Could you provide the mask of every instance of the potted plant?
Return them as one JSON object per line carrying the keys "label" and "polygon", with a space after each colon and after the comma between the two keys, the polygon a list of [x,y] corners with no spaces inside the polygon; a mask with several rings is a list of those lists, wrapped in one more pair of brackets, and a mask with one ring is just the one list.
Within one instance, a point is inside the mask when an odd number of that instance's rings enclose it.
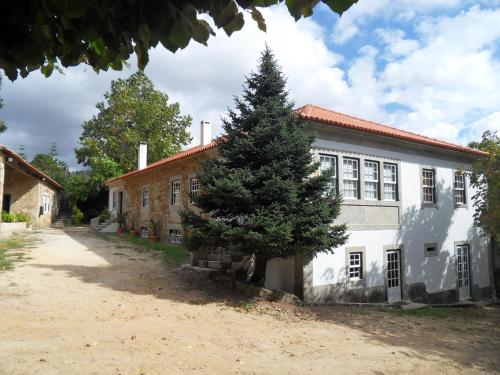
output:
{"label": "potted plant", "polygon": [[149,238],[150,242],[156,243],[160,241],[159,236],[161,228],[161,221],[152,219],[150,220],[149,231]]}
{"label": "potted plant", "polygon": [[117,232],[120,233],[124,233],[126,230],[126,220],[127,218],[126,213],[120,213],[118,214],[117,215],[116,220],[118,224]]}
{"label": "potted plant", "polygon": [[131,223],[131,228],[129,232],[130,235],[134,237],[138,237],[139,236],[139,232],[135,229],[135,227],[133,223]]}

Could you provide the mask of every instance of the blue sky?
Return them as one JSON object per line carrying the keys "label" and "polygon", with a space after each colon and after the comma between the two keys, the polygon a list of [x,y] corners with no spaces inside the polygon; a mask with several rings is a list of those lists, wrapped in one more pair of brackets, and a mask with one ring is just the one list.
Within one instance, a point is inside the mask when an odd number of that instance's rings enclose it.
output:
{"label": "blue sky", "polygon": [[[436,0],[361,0],[340,18],[322,5],[316,7],[313,16],[295,23],[283,5],[264,10],[269,32],[263,34],[249,18],[243,30],[229,38],[220,30],[206,47],[193,42],[185,49],[173,55],[161,47],[151,51],[151,59],[146,71],[158,88],[180,103],[182,112],[193,115],[193,145],[199,142],[199,121],[211,120],[214,125],[214,137],[220,130],[220,118],[232,104],[233,95],[240,95],[244,75],[254,69],[259,55],[266,43],[273,49],[287,77],[290,94],[298,107],[310,103],[455,143],[465,144],[480,137],[484,130],[500,130],[500,1]],[[8,131],[0,136],[0,142],[16,150],[23,143],[31,157],[38,152],[46,152],[53,141],[58,144],[61,156],[77,167],[73,152],[77,144],[82,122],[89,119],[96,113],[95,104],[102,99],[112,79],[128,76],[137,69],[133,58],[128,69],[121,72],[108,71],[98,74],[83,66],[66,69],[64,75],[56,73],[47,80],[38,72],[12,83],[4,78],[0,92],[5,105],[0,114],[9,126]]]}

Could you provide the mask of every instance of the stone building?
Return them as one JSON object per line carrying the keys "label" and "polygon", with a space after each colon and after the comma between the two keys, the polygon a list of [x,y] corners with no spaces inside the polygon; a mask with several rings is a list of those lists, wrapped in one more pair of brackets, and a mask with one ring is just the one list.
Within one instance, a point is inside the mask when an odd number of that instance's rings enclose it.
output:
{"label": "stone building", "polygon": [[[299,257],[269,261],[266,273],[266,286],[272,289],[294,292],[307,302],[320,303],[347,301],[395,303],[404,300],[432,303],[447,303],[470,299],[487,299],[493,296],[493,251],[490,239],[474,226],[472,198],[474,191],[468,182],[467,172],[473,162],[486,154],[477,150],[441,141],[310,105],[297,109],[297,114],[307,122],[307,130],[316,136],[313,151],[320,168],[317,173],[333,169],[332,187],[343,196],[342,210],[337,222],[348,224],[349,238],[346,244],[328,253],[322,253],[307,262]],[[137,229],[146,235],[150,218],[161,219],[161,241],[182,242],[182,231],[178,210],[191,204],[190,197],[199,190],[197,178],[203,160],[217,157],[217,144],[209,141],[208,125],[202,122],[202,144],[150,165],[145,166],[144,145],[139,169],[108,181],[110,211],[115,213],[127,211]]]}
{"label": "stone building", "polygon": [[59,193],[63,188],[61,185],[26,161],[18,154],[4,146],[0,146],[0,194],[3,198],[0,202],[0,211],[16,214],[22,213],[27,215],[30,219],[29,223],[34,229],[50,226],[58,211],[58,199]]}

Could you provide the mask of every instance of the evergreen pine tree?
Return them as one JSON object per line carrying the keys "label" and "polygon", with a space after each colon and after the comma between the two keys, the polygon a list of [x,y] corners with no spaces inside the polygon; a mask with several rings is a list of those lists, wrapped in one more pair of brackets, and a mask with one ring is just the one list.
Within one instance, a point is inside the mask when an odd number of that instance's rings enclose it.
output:
{"label": "evergreen pine tree", "polygon": [[305,123],[293,112],[293,104],[288,98],[285,80],[271,50],[266,47],[260,58],[258,70],[246,79],[242,99],[235,98],[236,111],[230,110],[227,118],[222,122],[226,134],[218,146],[221,159],[207,161],[199,178],[201,189],[195,199],[196,205],[203,211],[201,215],[189,210],[182,212],[183,223],[186,230],[186,244],[192,250],[210,250],[219,246],[247,254],[255,254],[259,264],[265,264],[269,259],[302,255],[309,260],[318,252],[330,251],[347,241],[346,225],[332,225],[333,221],[339,214],[341,199],[329,189],[330,174],[318,174],[319,165],[313,159],[311,149],[314,138],[304,132]]}
{"label": "evergreen pine tree", "polygon": [[25,151],[25,147],[22,143],[19,147],[18,153],[20,157],[21,156],[24,160],[27,160],[27,157],[25,152],[26,150]]}
{"label": "evergreen pine tree", "polygon": [[58,155],[57,146],[55,142],[52,142],[52,143],[49,150],[49,155],[53,157],[51,158],[56,158]]}

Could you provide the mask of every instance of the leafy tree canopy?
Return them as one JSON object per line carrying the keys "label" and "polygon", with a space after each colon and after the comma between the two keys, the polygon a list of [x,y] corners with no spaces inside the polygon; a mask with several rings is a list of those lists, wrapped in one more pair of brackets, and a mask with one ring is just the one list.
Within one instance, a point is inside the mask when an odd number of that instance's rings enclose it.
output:
{"label": "leafy tree canopy", "polygon": [[332,225],[339,213],[341,198],[330,189],[331,174],[318,174],[319,164],[314,162],[311,150],[313,138],[304,132],[305,123],[296,116],[285,88],[285,80],[270,50],[266,48],[261,57],[258,71],[247,78],[242,99],[235,98],[236,108],[223,123],[226,139],[219,144],[220,159],[208,161],[199,177],[202,191],[195,198],[196,205],[201,208],[204,214],[200,215],[191,210],[183,212],[182,217],[186,230],[186,243],[192,250],[211,249],[221,246],[227,249],[240,251],[246,254],[254,254],[262,260],[297,255],[311,257],[320,252],[329,251],[345,242],[347,238],[345,225]]}
{"label": "leafy tree canopy", "polygon": [[[113,69],[121,70],[124,63],[134,52],[137,56],[139,69],[144,69],[148,61],[148,50],[160,43],[166,48],[173,52],[186,47],[192,39],[206,45],[210,35],[215,35],[214,31],[206,20],[207,16],[218,29],[222,28],[228,36],[244,27],[243,12],[249,12],[261,30],[266,30],[265,21],[258,8],[268,7],[284,0],[146,0],[69,1],[55,0],[33,0],[31,1],[3,1],[0,16],[0,66],[10,80],[15,80],[18,76],[25,77],[32,71],[39,69],[45,75],[49,77],[58,63],[65,67],[78,65],[82,63],[90,65],[95,71]],[[312,15],[314,6],[320,1],[316,0],[286,1],[286,6],[295,20]],[[340,14],[358,0],[321,0],[333,11]]]}
{"label": "leafy tree canopy", "polygon": [[500,242],[500,139],[495,132],[485,131],[480,142],[472,142],[469,146],[488,153],[488,156],[479,160],[473,164],[470,179],[471,185],[477,189],[477,193],[473,196],[475,211],[475,219],[477,224],[485,231],[493,236]]}
{"label": "leafy tree canopy", "polygon": [[191,140],[188,129],[192,121],[191,117],[181,115],[178,103],[169,104],[167,95],[155,89],[154,85],[142,71],[138,71],[125,80],[119,79],[111,82],[111,90],[104,95],[106,102],[97,103],[98,114],[88,121],[84,122],[79,148],[75,150],[78,162],[90,167],[93,171],[93,178],[102,182],[107,179],[136,168],[138,163],[138,149],[140,142],[146,142],[148,146],[148,162],[154,162],[181,151],[181,147]]}

